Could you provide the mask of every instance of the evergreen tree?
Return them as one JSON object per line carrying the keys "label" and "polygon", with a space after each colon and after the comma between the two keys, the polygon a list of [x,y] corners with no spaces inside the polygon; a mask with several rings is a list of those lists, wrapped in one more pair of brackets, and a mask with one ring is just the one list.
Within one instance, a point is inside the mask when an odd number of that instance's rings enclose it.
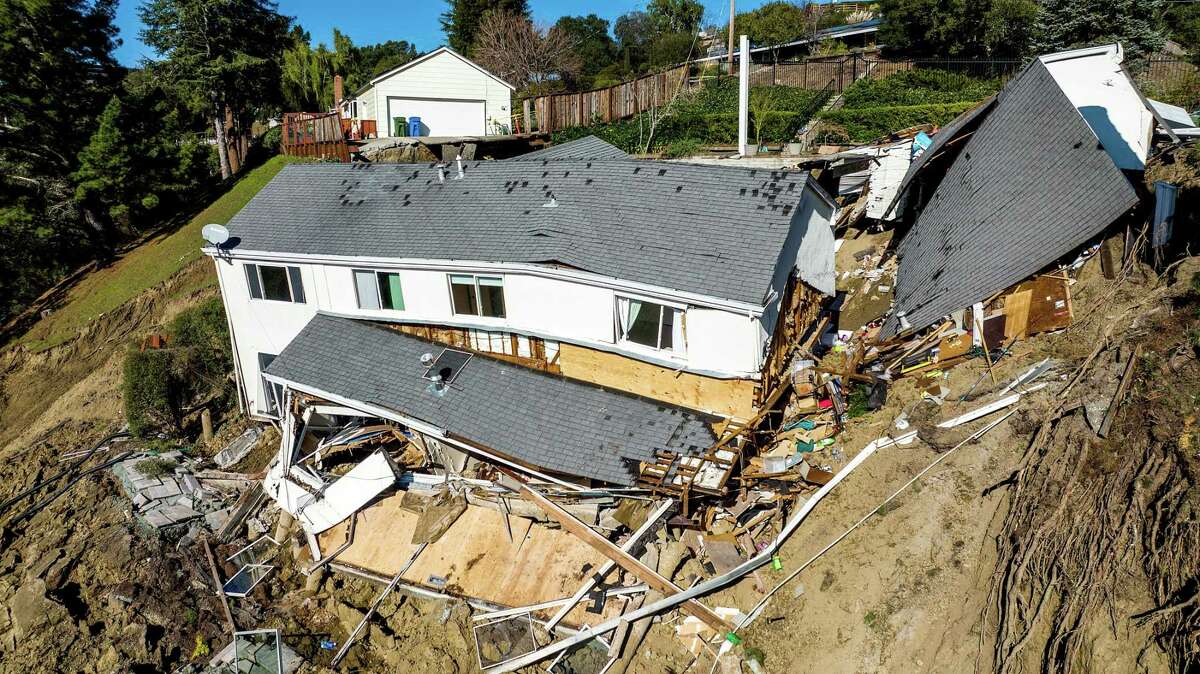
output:
{"label": "evergreen tree", "polygon": [[562,32],[573,45],[581,64],[578,74],[564,74],[564,78],[570,88],[577,90],[591,88],[596,75],[615,61],[617,52],[617,45],[609,34],[609,22],[594,14],[583,16],[564,16],[557,21],[554,28]]}
{"label": "evergreen tree", "polygon": [[166,58],[151,65],[153,69],[183,97],[194,102],[205,110],[214,131],[222,177],[232,176],[226,136],[227,116],[232,122],[236,133],[247,134],[254,119],[275,110],[280,102],[280,65],[283,51],[288,45],[290,19],[277,13],[275,3],[268,0],[149,0],[139,8],[139,16],[146,27],[141,33],[142,40]]}
{"label": "evergreen tree", "polygon": [[1164,4],[1162,0],[1042,0],[1033,34],[1033,48],[1038,53],[1047,53],[1080,47],[1117,42],[1121,43],[1128,60],[1136,62],[1161,50],[1165,43],[1161,20]]}
{"label": "evergreen tree", "polygon": [[881,0],[880,7],[882,18],[878,39],[891,51],[907,57],[1016,58],[1029,54],[1031,37],[1038,10],[1035,0]]}
{"label": "evergreen tree", "polygon": [[448,8],[440,17],[441,26],[447,38],[448,46],[465,56],[471,54],[480,23],[488,12],[497,10],[514,13],[529,17],[529,10],[527,0],[447,0]]}

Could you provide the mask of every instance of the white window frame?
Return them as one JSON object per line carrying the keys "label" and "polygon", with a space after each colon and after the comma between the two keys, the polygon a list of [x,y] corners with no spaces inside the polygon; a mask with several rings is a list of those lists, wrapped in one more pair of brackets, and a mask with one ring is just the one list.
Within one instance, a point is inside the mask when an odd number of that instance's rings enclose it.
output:
{"label": "white window frame", "polygon": [[[686,351],[686,332],[684,323],[686,312],[686,306],[677,303],[633,295],[614,294],[613,314],[615,342],[628,348],[682,357]],[[656,345],[649,345],[627,339],[628,330],[622,327],[621,306],[622,300],[639,302],[658,306],[660,310],[656,331]],[[662,332],[664,312],[668,310],[675,311],[677,330],[672,331],[672,345],[666,348],[662,347]]]}
{"label": "white window frame", "polygon": [[[451,313],[455,316],[470,316],[484,320],[503,321],[507,319],[508,307],[507,296],[505,292],[505,276],[501,274],[482,274],[449,272],[447,276],[447,287],[449,295]],[[480,288],[480,279],[493,279],[498,280],[504,307],[504,316],[489,316],[482,313],[483,303]],[[459,312],[455,306],[454,289],[454,277],[471,278],[477,312],[473,314]]]}
{"label": "white window frame", "polygon": [[[303,274],[302,270],[298,265],[265,264],[253,262],[243,264],[244,272],[253,266],[258,285],[259,297],[254,297],[254,288],[249,284],[249,280],[247,276],[247,292],[251,301],[257,301],[294,304],[307,304],[307,296],[304,291]],[[262,270],[264,266],[283,270],[288,284],[289,300],[280,300],[267,298],[265,292],[265,286],[262,275]],[[298,301],[292,270],[296,270],[295,275],[300,281],[300,294],[302,299]]]}
{"label": "white window frame", "polygon": [[[380,279],[380,274],[395,274],[400,278],[401,274],[399,270],[387,269],[351,268],[351,278],[357,305],[360,310],[373,311],[401,312],[407,310],[403,295],[403,278],[401,278],[401,308],[386,308],[382,306],[382,294]],[[363,306],[362,298],[359,293],[358,273],[370,273],[374,280],[376,296],[376,302],[380,307],[373,309]],[[396,299],[393,297],[393,305]]]}

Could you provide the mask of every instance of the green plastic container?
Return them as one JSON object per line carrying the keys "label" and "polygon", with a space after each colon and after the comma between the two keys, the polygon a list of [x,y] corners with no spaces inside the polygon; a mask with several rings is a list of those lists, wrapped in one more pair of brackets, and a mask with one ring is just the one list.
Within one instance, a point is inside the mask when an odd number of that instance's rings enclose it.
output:
{"label": "green plastic container", "polygon": [[408,126],[406,117],[393,117],[393,137],[403,137],[408,135]]}

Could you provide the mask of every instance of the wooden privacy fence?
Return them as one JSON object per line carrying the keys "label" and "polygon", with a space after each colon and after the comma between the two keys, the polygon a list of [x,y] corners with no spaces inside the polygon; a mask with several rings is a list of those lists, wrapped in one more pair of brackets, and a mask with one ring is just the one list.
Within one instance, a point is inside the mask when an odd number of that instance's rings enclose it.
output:
{"label": "wooden privacy fence", "polygon": [[[688,90],[704,86],[705,82],[725,77],[736,76],[738,65],[734,64],[732,73],[726,60],[686,64],[609,87],[583,92],[546,95],[533,98],[529,110],[533,118],[524,121],[530,130],[552,132],[568,127],[610,122],[629,118],[667,103],[681,89]],[[839,94],[856,81],[864,78],[879,79],[904,71],[918,69],[938,69],[979,78],[1008,79],[1020,71],[1025,63],[1018,59],[885,59],[876,51],[811,58],[800,61],[782,61],[751,64],[750,86],[779,85],[818,90],[827,89]],[[1167,89],[1197,79],[1197,68],[1186,61],[1170,57],[1153,57],[1138,66],[1136,74],[1140,83]]]}
{"label": "wooden privacy fence", "polygon": [[284,113],[281,134],[281,152],[286,155],[317,158],[345,162],[350,162],[349,148],[343,133],[340,115],[337,111],[328,113],[308,113],[302,112]]}
{"label": "wooden privacy fence", "polygon": [[532,108],[538,131],[548,132],[574,126],[625,119],[667,103],[685,83],[691,66],[685,64],[668,70],[639,78],[606,88],[577,93],[542,96],[533,99]]}

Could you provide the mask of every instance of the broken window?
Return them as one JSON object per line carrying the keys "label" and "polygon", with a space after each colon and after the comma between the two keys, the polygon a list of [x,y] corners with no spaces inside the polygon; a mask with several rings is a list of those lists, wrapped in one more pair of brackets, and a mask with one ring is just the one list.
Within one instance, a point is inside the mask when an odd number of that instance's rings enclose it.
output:
{"label": "broken window", "polygon": [[617,297],[616,310],[616,320],[618,340],[650,347],[661,350],[682,351],[684,342],[682,312],[677,308],[643,300],[621,297]]}
{"label": "broken window", "polygon": [[305,303],[305,296],[299,267],[289,266],[279,266],[252,264],[245,264],[245,271],[251,298],[286,302]]}
{"label": "broken window", "polygon": [[224,584],[222,590],[226,595],[236,597],[245,597],[276,567],[265,563],[273,558],[278,548],[278,542],[269,536],[263,536],[234,553],[225,561],[232,562],[240,567],[239,571]]}
{"label": "broken window", "polygon": [[404,304],[399,273],[392,272],[377,272],[366,270],[354,270],[355,286],[359,309],[368,309],[404,310]]}
{"label": "broken window", "polygon": [[474,315],[487,317],[504,318],[506,314],[503,290],[503,282],[501,277],[495,277],[468,275],[452,275],[450,277],[451,293],[454,313],[460,315]]}
{"label": "broken window", "polygon": [[277,356],[276,354],[258,353],[258,364],[263,394],[261,407],[264,412],[278,415],[283,398],[283,386],[268,380],[262,375]]}

